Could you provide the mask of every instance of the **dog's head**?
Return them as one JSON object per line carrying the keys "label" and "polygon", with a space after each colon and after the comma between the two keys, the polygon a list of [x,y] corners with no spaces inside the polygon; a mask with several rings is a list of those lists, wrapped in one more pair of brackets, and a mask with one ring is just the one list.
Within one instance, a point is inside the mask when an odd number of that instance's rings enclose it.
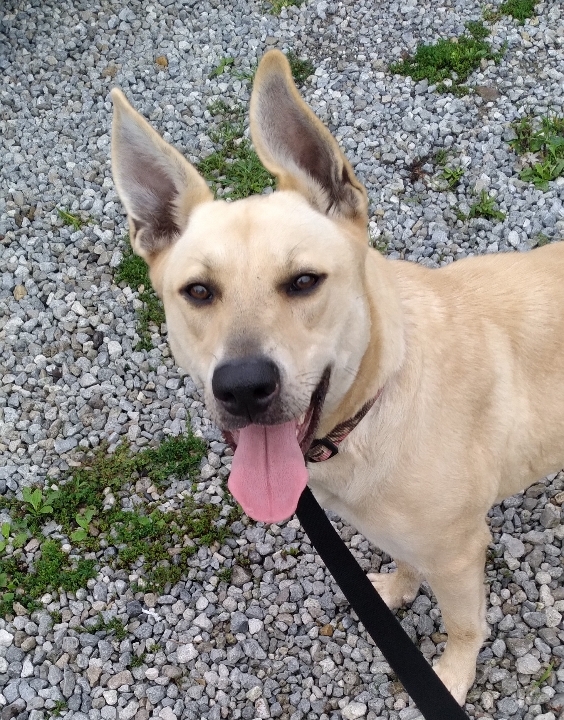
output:
{"label": "dog's head", "polygon": [[308,477],[302,457],[316,433],[328,431],[347,402],[377,324],[367,289],[367,194],[329,132],[302,101],[294,85],[287,60],[280,51],[267,52],[256,73],[251,103],[251,136],[262,164],[277,177],[278,192],[231,202],[216,201],[199,172],[151,129],[117,89],[113,91],[114,111],[112,161],[115,184],[128,214],[132,248],[149,263],[152,284],[164,303],[171,348],[177,361],[203,389],[206,404],[217,425],[237,443],[230,487],[241,485],[234,493],[248,512],[259,520],[279,520],[291,514]]}

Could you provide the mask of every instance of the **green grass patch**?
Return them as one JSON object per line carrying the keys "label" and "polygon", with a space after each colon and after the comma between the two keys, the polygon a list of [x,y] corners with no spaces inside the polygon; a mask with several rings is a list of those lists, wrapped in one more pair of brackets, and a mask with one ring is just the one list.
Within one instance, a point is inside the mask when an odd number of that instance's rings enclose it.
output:
{"label": "green grass patch", "polygon": [[276,15],[280,14],[281,10],[288,7],[293,6],[297,6],[301,5],[303,0],[270,0],[270,13]]}
{"label": "green grass patch", "polygon": [[115,272],[115,280],[117,284],[124,282],[133,289],[139,291],[139,299],[144,305],[137,310],[137,324],[136,331],[140,338],[134,350],[150,350],[154,347],[151,339],[150,324],[158,327],[165,322],[165,315],[162,303],[154,291],[150,282],[148,267],[145,261],[140,257],[134,254],[127,236],[125,243],[122,259]]}
{"label": "green grass patch", "polygon": [[210,105],[208,109],[212,115],[218,115],[222,118],[216,131],[210,133],[210,139],[220,147],[198,164],[198,170],[211,185],[214,192],[224,198],[234,200],[244,198],[254,194],[259,194],[267,187],[274,185],[274,179],[262,165],[250,142],[244,135],[243,111],[241,107],[230,108],[226,103],[220,101]]}
{"label": "green grass patch", "polygon": [[88,219],[84,220],[79,216],[61,208],[57,208],[57,214],[62,220],[64,224],[71,227],[75,230],[81,229],[84,225],[88,224],[89,220]]}
{"label": "green grass patch", "polygon": [[[206,450],[205,443],[190,434],[167,439],[160,446],[132,453],[127,443],[121,444],[109,455],[104,447],[99,447],[85,465],[74,469],[60,485],[48,490],[30,489],[33,505],[29,501],[1,499],[0,506],[9,510],[12,522],[2,535],[8,544],[0,555],[0,615],[10,613],[15,599],[31,611],[43,594],[61,589],[72,592],[85,585],[88,579],[96,576],[97,564],[93,559],[75,561],[62,551],[59,541],[45,540],[42,531],[47,523],[53,521],[61,527],[61,531],[80,552],[97,552],[108,547],[115,549],[110,557],[105,557],[104,562],[132,572],[142,560],[142,581],[139,585],[143,590],[161,592],[167,583],[174,584],[182,577],[188,559],[200,546],[223,542],[233,521],[241,516],[238,508],[226,514],[222,504],[197,505],[189,494],[177,500],[175,510],[164,511],[159,508],[163,498],[148,500],[143,497],[134,508],[122,507],[121,500],[134,494],[136,479],[147,478],[156,488],[163,489],[169,485],[171,476],[195,481],[199,474],[200,461]],[[24,553],[13,544],[14,532],[11,527],[25,528],[26,538],[36,537],[41,543],[39,559],[29,564]],[[106,628],[113,629],[119,640],[120,627]]]}
{"label": "green grass patch", "polygon": [[506,15],[510,15],[522,24],[534,15],[534,9],[538,0],[506,0],[499,8],[500,12]]}
{"label": "green grass patch", "polygon": [[29,567],[22,552],[10,556],[0,558],[0,617],[12,611],[12,605],[15,600],[30,610],[37,607],[37,600],[48,591],[60,589],[69,592],[73,592],[86,585],[88,579],[96,577],[95,561],[82,559],[74,564],[61,549],[59,541],[46,540],[41,544],[39,557],[33,567]]}
{"label": "green grass patch", "polygon": [[497,62],[503,54],[504,50],[497,53],[492,50],[491,46],[485,39],[489,33],[482,23],[473,21],[466,24],[468,33],[456,39],[441,39],[434,45],[419,45],[414,55],[390,66],[390,72],[412,77],[415,82],[427,79],[430,84],[436,85],[437,92],[450,92],[456,95],[462,95],[468,93],[468,88],[464,84],[471,73],[480,67],[482,60],[493,60]]}
{"label": "green grass patch", "polygon": [[511,125],[517,137],[509,143],[518,155],[531,154],[531,160],[528,166],[522,169],[519,176],[523,181],[531,182],[538,188],[546,191],[549,186],[549,182],[564,175],[564,117],[552,115],[537,119],[527,116]]}

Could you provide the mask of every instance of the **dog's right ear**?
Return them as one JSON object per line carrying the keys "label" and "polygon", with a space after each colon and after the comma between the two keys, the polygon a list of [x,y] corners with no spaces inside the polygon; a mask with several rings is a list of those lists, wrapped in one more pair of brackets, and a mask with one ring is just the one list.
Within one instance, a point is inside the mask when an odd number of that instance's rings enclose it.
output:
{"label": "dog's right ear", "polygon": [[251,136],[258,155],[265,167],[277,177],[279,189],[299,191],[316,209],[325,214],[355,222],[365,229],[367,221],[367,197],[365,189],[355,176],[352,168],[329,131],[300,97],[292,78],[289,62],[284,54],[278,50],[271,50],[262,58],[255,76],[251,101]]}
{"label": "dog's right ear", "polygon": [[112,133],[112,173],[118,193],[128,215],[132,248],[150,264],[155,257],[174,242],[187,225],[190,215],[198,204],[213,200],[213,196],[205,181],[191,164],[177,151],[162,139],[141,116],[130,105],[121,91],[115,88],[111,93],[114,109]]}

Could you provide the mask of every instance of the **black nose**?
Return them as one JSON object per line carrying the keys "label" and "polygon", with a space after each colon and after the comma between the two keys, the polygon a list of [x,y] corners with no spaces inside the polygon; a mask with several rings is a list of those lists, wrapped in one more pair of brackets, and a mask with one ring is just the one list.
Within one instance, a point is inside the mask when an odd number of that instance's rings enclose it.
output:
{"label": "black nose", "polygon": [[277,367],[270,359],[263,357],[252,357],[228,361],[220,365],[215,369],[212,380],[212,388],[214,395],[227,411],[233,415],[247,417],[252,420],[258,415],[266,411],[274,399],[278,396],[280,387],[280,375]]}

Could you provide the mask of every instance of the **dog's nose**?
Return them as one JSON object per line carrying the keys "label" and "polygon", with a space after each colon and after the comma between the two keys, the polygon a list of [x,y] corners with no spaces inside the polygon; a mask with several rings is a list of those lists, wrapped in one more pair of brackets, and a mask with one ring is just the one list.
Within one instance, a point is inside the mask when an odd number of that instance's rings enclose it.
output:
{"label": "dog's nose", "polygon": [[280,389],[280,374],[276,365],[266,357],[252,357],[228,361],[220,365],[215,369],[212,380],[212,389],[215,397],[231,415],[245,416],[252,420],[258,415],[266,411],[274,399],[278,396]]}

